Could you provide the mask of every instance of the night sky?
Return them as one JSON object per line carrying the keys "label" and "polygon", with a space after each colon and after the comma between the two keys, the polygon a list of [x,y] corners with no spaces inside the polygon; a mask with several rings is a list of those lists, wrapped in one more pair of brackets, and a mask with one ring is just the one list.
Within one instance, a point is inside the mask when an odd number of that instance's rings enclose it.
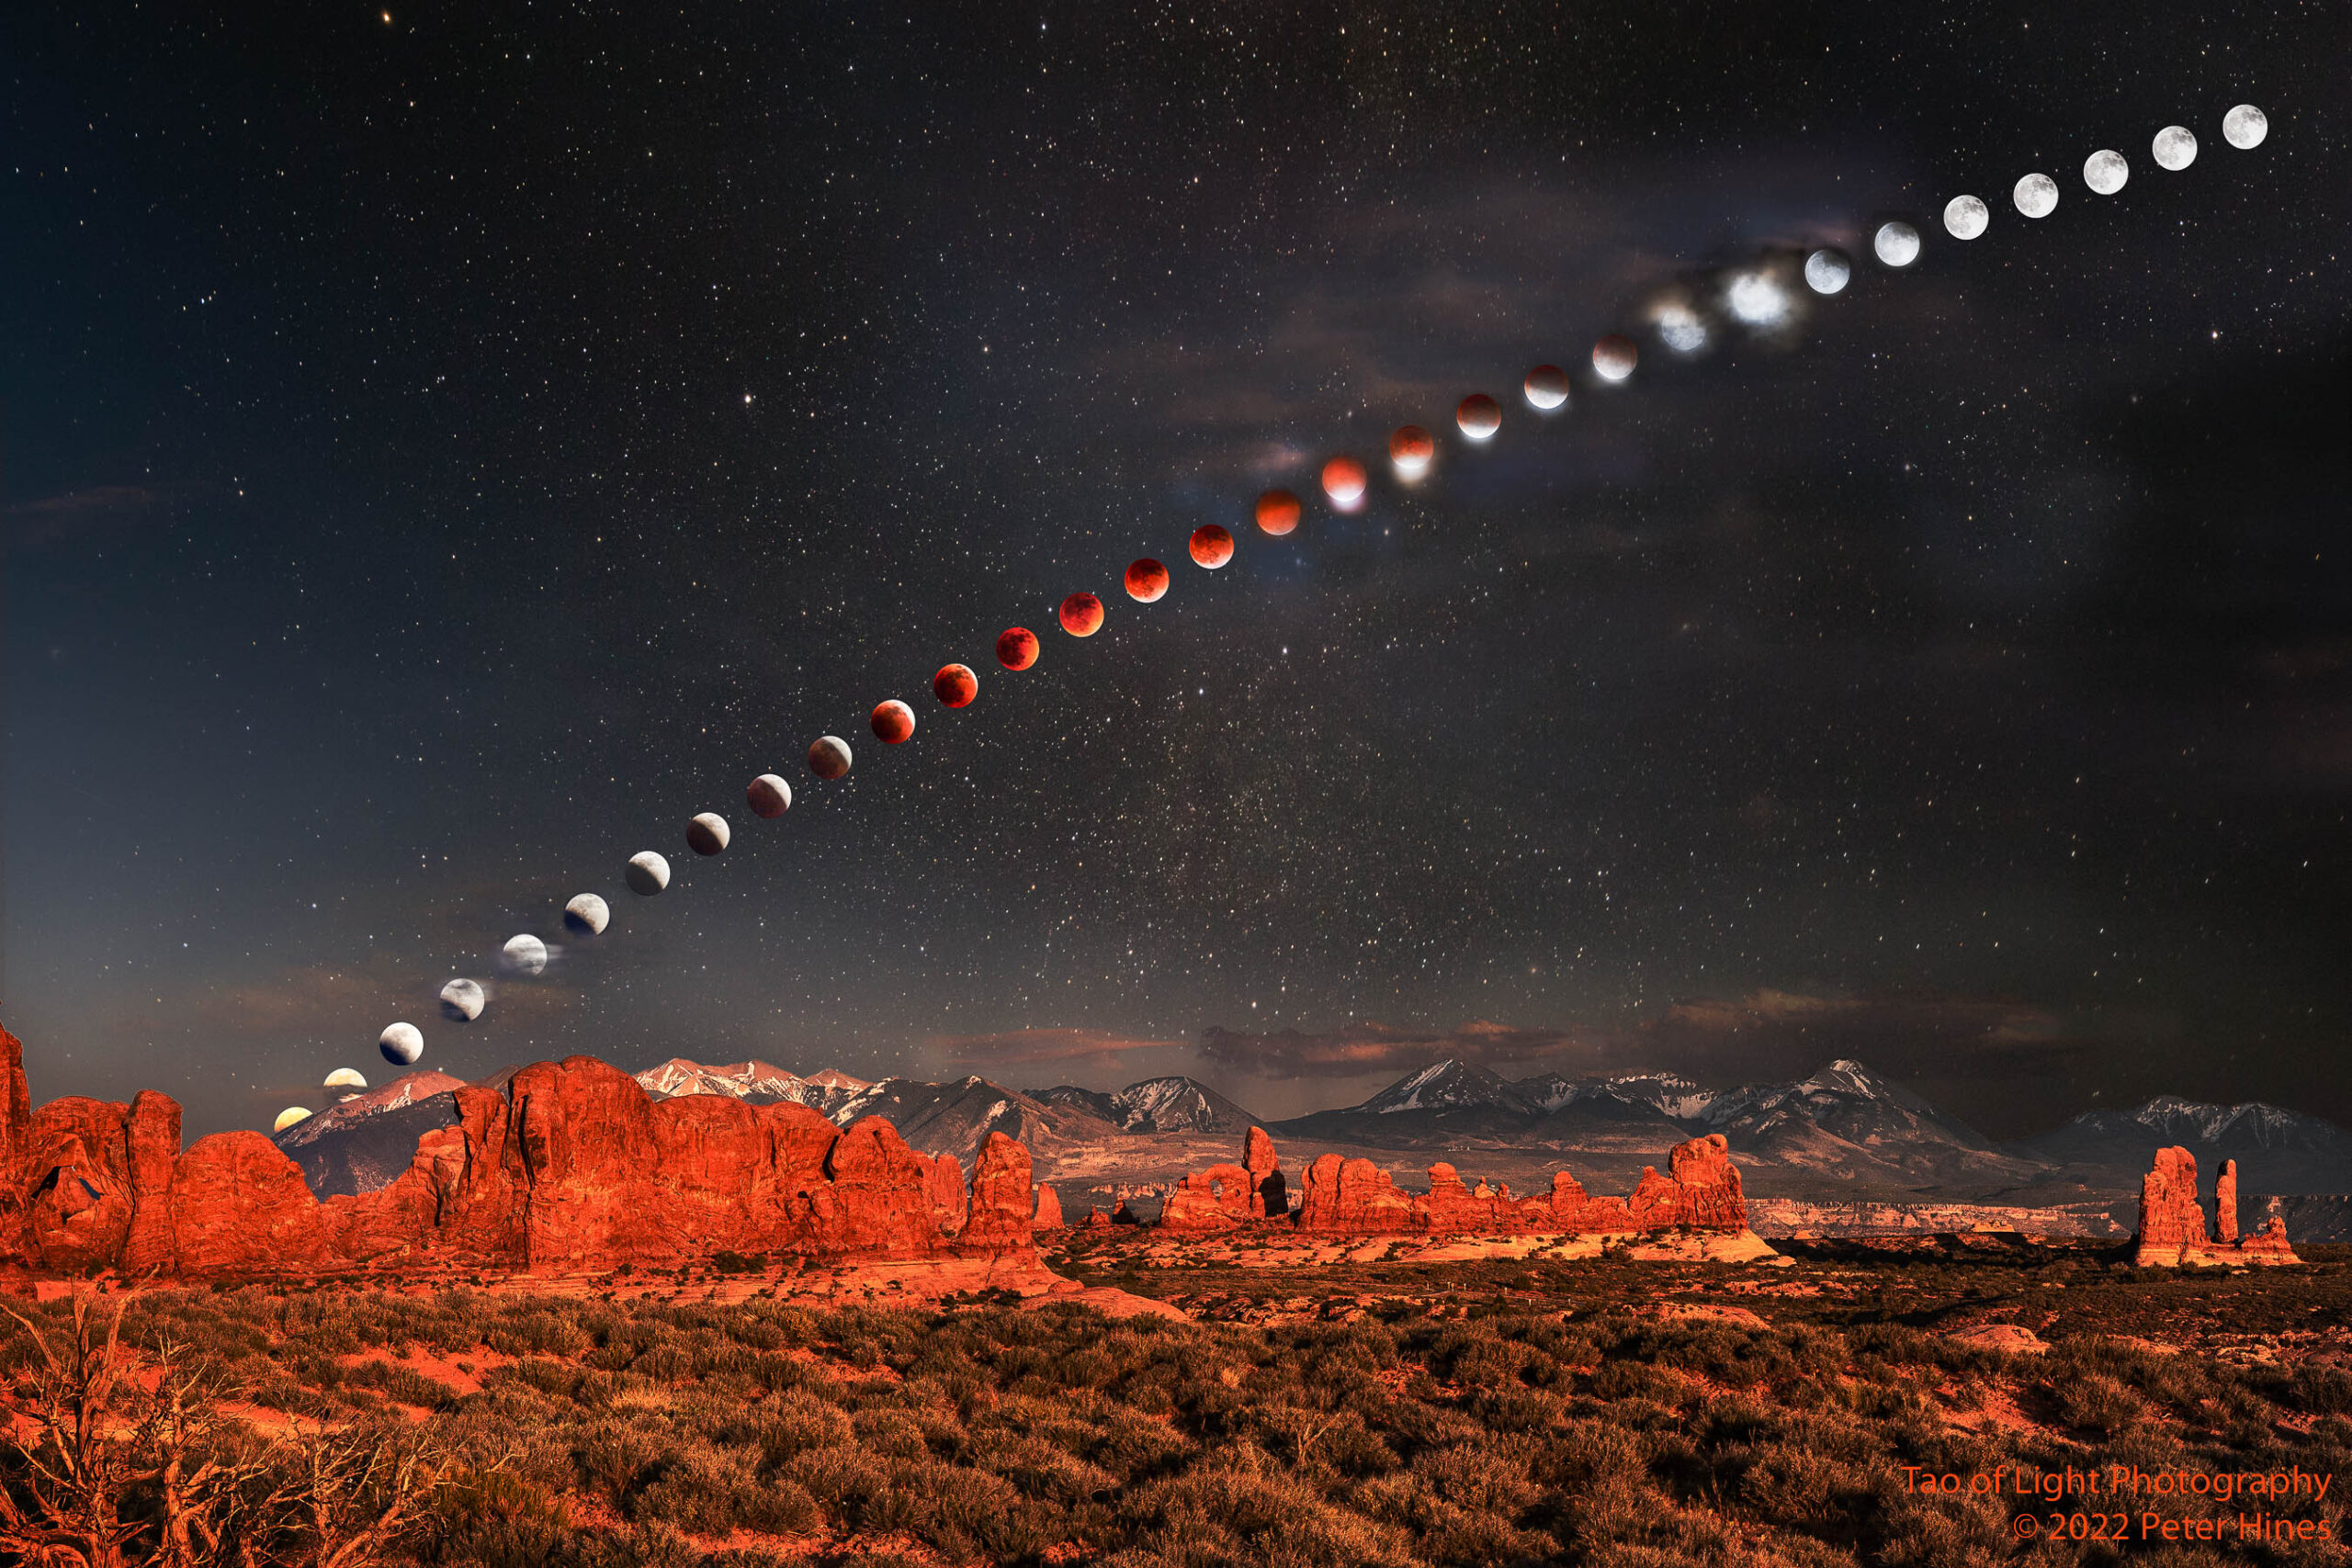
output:
{"label": "night sky", "polygon": [[[165,1089],[196,1132],[263,1124],[341,1065],[385,1080],[377,1032],[407,1018],[455,1074],[584,1050],[634,1069],[665,1057],[1100,1087],[1189,1071],[1267,1115],[1338,1103],[1446,1053],[1519,1075],[1660,1066],[1736,1083],[1858,1055],[1999,1137],[2163,1090],[2352,1117],[2352,16],[2318,2],[2258,16],[1932,7],[1401,6],[957,7],[134,6],[93,0],[0,17],[0,455],[6,552],[6,1024],[25,1039],[36,1099]],[[1662,298],[1715,310],[1731,276],[1826,243],[1857,258],[1852,287],[1678,362],[1650,328]],[[615,927],[529,981],[497,979],[496,951],[586,889],[613,900]],[[1406,421],[1439,434],[1435,473],[1406,488],[1374,457]],[[1310,492],[1334,452],[1374,468],[1367,505],[1340,516]],[[1276,483],[1310,496],[1287,539],[1249,527],[1250,499]],[[498,981],[480,1023],[445,1022],[433,997],[452,975]],[[1572,370],[1571,408],[1540,418],[1516,390],[1539,361]],[[1900,274],[1867,259],[1882,218],[1917,224],[1925,254]],[[1504,400],[1500,436],[1472,449],[1449,417],[1473,389]],[[1629,384],[1597,384],[1590,346],[1618,330],[1644,346]],[[1052,623],[1074,590],[1105,597],[1107,626],[1081,643]],[[623,861],[655,848],[676,875],[658,899],[623,891]],[[741,790],[768,769],[794,783],[788,816],[755,822]],[[989,646],[1016,622],[1045,638],[1038,669],[1006,674]],[[1938,220],[1962,190],[1988,200],[1991,231],[1962,245]],[[949,713],[928,692],[947,660],[980,671],[979,701]],[[802,756],[827,731],[856,750],[848,781],[813,780]],[[915,705],[915,739],[885,749],[865,725],[884,697]],[[689,853],[685,820],[713,808],[736,829],[724,857]],[[2025,220],[2008,191],[2029,171],[2058,179],[2055,215]],[[2110,146],[2132,162],[2120,196],[2086,190],[2083,159]],[[2157,168],[2149,139],[2179,121],[2201,144],[2188,171]],[[2260,149],[2227,146],[2221,117],[2248,100],[2270,117]],[[1136,555],[1175,572],[1157,605],[1117,592]],[[1220,572],[1184,558],[1204,522],[1241,536]]]}

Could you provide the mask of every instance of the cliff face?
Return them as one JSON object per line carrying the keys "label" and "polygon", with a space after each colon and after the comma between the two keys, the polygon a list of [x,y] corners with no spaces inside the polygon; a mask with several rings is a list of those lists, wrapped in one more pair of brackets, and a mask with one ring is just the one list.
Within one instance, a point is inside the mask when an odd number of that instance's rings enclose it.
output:
{"label": "cliff face", "polygon": [[2143,1184],[2134,1260],[2141,1266],[2177,1266],[2188,1263],[2258,1265],[2300,1263],[2286,1235],[2283,1220],[2274,1213],[2261,1231],[2241,1237],[2235,1214],[2238,1177],[2235,1160],[2224,1161],[2217,1179],[2215,1223],[2210,1232],[2199,1198],[2196,1156],[2184,1146],[2159,1149]]}
{"label": "cliff face", "polygon": [[456,1123],[424,1132],[405,1171],[379,1191],[318,1201],[294,1162],[259,1133],[216,1134],[181,1150],[178,1105],[146,1090],[128,1105],[73,1098],[30,1111],[17,1040],[0,1029],[0,1263],[46,1273],[109,1268],[187,1277],[342,1270],[413,1261],[521,1269],[677,1263],[719,1251],[785,1252],[846,1260],[970,1256],[1035,1258],[1028,1151],[1012,1138],[991,1137],[976,1168],[968,1195],[954,1159],[933,1160],[910,1148],[888,1122],[871,1116],[843,1130],[797,1102],[754,1105],[707,1095],[653,1101],[631,1077],[591,1056],[534,1064],[514,1073],[503,1092],[471,1086],[456,1090]]}
{"label": "cliff face", "polygon": [[[1738,1233],[1748,1229],[1741,1179],[1720,1134],[1679,1145],[1669,1155],[1669,1175],[1648,1168],[1630,1198],[1593,1197],[1567,1171],[1555,1172],[1549,1191],[1519,1198],[1505,1185],[1466,1184],[1450,1163],[1429,1168],[1430,1191],[1418,1195],[1397,1189],[1391,1172],[1368,1160],[1327,1154],[1314,1160],[1306,1171],[1294,1224],[1303,1231],[1351,1235],[1511,1233],[1631,1234],[1685,1228]],[[1241,1165],[1219,1165],[1189,1175],[1168,1195],[1159,1224],[1172,1231],[1210,1231],[1283,1213],[1287,1203],[1273,1145],[1261,1129],[1251,1128]]]}

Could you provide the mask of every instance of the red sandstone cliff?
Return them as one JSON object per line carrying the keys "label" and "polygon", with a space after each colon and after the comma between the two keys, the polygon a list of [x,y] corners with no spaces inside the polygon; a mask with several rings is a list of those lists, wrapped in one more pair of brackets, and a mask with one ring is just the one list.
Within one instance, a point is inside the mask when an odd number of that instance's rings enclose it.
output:
{"label": "red sandstone cliff", "polygon": [[0,1263],[47,1272],[107,1268],[192,1277],[279,1272],[329,1272],[407,1260],[522,1269],[673,1263],[726,1250],[868,1259],[1034,1253],[1029,1154],[1017,1141],[993,1134],[976,1166],[968,1196],[954,1158],[932,1159],[910,1148],[888,1122],[869,1117],[843,1130],[798,1103],[753,1106],[718,1096],[688,1096],[653,1102],[629,1075],[589,1056],[531,1065],[514,1073],[503,1092],[470,1086],[455,1092],[458,1123],[422,1135],[408,1169],[381,1191],[318,1202],[292,1161],[257,1132],[218,1134],[180,1149],[180,1108],[167,1097],[144,1090],[129,1106],[73,1097],[30,1111],[17,1040],[0,1029]]}
{"label": "red sandstone cliff", "polygon": [[2270,1265],[2298,1263],[2279,1218],[2274,1214],[2261,1232],[2240,1237],[2236,1214],[2237,1173],[2234,1160],[2224,1162],[2217,1179],[2215,1225],[2210,1233],[2199,1198],[2196,1158],[2188,1148],[2176,1146],[2157,1150],[2151,1171],[2143,1178],[2134,1260],[2141,1266],[2177,1266],[2185,1263]]}

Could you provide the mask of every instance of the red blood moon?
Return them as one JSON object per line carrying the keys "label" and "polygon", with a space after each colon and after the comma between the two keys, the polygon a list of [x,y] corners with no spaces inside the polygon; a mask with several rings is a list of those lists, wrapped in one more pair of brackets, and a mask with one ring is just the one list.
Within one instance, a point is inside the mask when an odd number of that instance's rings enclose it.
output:
{"label": "red blood moon", "polygon": [[1351,507],[1363,499],[1368,479],[1363,465],[1353,457],[1342,456],[1330,459],[1324,467],[1321,477],[1323,489],[1333,503],[1343,508]]}
{"label": "red blood moon", "polygon": [[1160,599],[1168,590],[1170,581],[1169,570],[1161,562],[1149,557],[1135,560],[1125,571],[1124,581],[1125,590],[1132,599],[1143,603],[1150,603]]}
{"label": "red blood moon", "polygon": [[1261,531],[1270,536],[1279,536],[1287,535],[1296,527],[1301,516],[1301,502],[1295,494],[1286,490],[1277,489],[1266,491],[1258,498],[1255,506],[1255,522]]}
{"label": "red blood moon", "polygon": [[1023,627],[1014,626],[1004,631],[996,641],[995,649],[997,660],[1008,671],[1019,671],[1030,669],[1037,662],[1040,653],[1040,641],[1034,633]]}
{"label": "red blood moon", "polygon": [[1401,478],[1417,479],[1426,474],[1434,459],[1434,446],[1432,438],[1427,431],[1416,425],[1407,424],[1395,431],[1388,439],[1388,450],[1391,461]]}
{"label": "red blood moon", "polygon": [[1494,398],[1483,393],[1476,393],[1464,398],[1457,407],[1456,422],[1463,434],[1473,441],[1484,441],[1492,437],[1499,428],[1501,421],[1499,405]]}
{"label": "red blood moon", "polygon": [[1210,525],[1197,528],[1191,536],[1189,547],[1192,557],[1198,565],[1214,570],[1229,562],[1235,552],[1235,541],[1229,531],[1219,525]]}
{"label": "red blood moon", "polygon": [[899,744],[909,739],[914,731],[915,720],[911,708],[904,702],[893,699],[883,702],[873,710],[870,721],[873,731],[878,739],[887,744]]}
{"label": "red blood moon", "polygon": [[1070,595],[1060,605],[1058,615],[1063,628],[1072,636],[1080,637],[1091,636],[1102,626],[1105,612],[1102,601],[1091,593],[1080,592]]}
{"label": "red blood moon", "polygon": [[959,663],[952,663],[943,667],[933,677],[933,689],[937,699],[946,707],[956,708],[970,705],[976,698],[978,690],[977,675],[969,667]]}

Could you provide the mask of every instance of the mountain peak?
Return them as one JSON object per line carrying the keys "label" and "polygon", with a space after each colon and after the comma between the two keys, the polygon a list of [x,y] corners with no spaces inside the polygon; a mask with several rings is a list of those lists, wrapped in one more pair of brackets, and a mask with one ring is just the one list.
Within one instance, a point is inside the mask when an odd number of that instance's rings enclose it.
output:
{"label": "mountain peak", "polygon": [[1440,1110],[1489,1107],[1524,1112],[1532,1107],[1528,1095],[1486,1067],[1448,1057],[1401,1078],[1355,1108],[1361,1112],[1389,1114],[1419,1110]]}

